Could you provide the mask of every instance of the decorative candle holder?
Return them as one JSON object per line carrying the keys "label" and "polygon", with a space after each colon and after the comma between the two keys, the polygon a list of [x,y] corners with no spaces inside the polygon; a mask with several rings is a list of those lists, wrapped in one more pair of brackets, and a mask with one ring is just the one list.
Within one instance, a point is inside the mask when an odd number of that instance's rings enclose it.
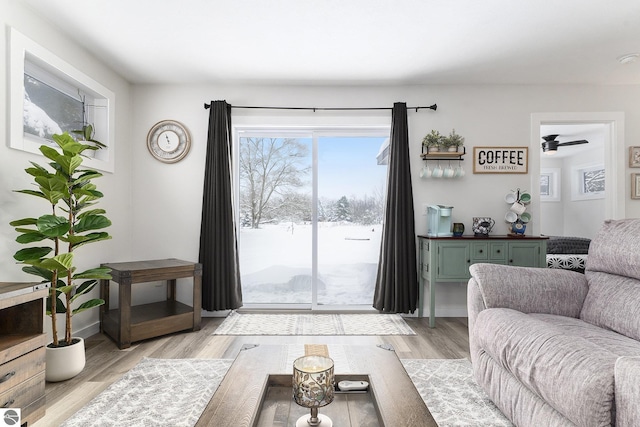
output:
{"label": "decorative candle holder", "polygon": [[304,415],[297,420],[296,427],[320,426],[325,427],[332,427],[332,422],[330,418],[325,415],[318,414],[318,408],[328,405],[333,401],[335,388],[334,369],[334,363],[332,359],[324,356],[312,355],[300,357],[293,362],[293,398],[296,403],[303,407],[310,408],[310,415]]}

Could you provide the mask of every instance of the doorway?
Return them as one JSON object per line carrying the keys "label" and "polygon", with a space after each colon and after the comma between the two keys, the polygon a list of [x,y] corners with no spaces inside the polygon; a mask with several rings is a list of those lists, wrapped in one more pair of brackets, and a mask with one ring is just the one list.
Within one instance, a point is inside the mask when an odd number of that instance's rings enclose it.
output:
{"label": "doorway", "polygon": [[[540,113],[532,115],[532,188],[539,189],[539,203],[533,206],[533,216],[538,219],[536,234],[571,236],[592,238],[605,219],[624,217],[625,182],[624,175],[624,115],[620,113]],[[561,143],[585,139],[588,143],[559,146],[556,154],[551,156],[541,150],[542,137],[551,134],[560,135],[555,139]]]}

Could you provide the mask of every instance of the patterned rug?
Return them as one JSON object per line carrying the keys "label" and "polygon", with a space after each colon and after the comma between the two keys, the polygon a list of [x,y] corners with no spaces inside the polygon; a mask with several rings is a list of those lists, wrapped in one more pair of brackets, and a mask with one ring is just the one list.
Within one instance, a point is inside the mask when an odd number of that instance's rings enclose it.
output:
{"label": "patterned rug", "polygon": [[400,315],[394,314],[240,314],[233,311],[215,331],[213,335],[415,335],[414,331],[409,327]]}
{"label": "patterned rug", "polygon": [[513,427],[513,425],[490,400],[473,378],[471,363],[466,359],[401,359],[402,363],[437,423],[439,427],[467,426],[500,427]]}
{"label": "patterned rug", "polygon": [[[93,399],[79,411],[63,423],[61,427],[190,427],[195,425],[233,361],[226,359],[160,359],[144,358],[135,367]],[[499,427],[514,427],[492,403],[472,378],[471,364],[467,359],[451,360],[429,359],[401,359],[405,369],[440,427],[468,426]],[[341,373],[354,373],[342,345],[329,345],[329,353],[336,363],[336,370]],[[281,356],[283,373],[289,373],[293,360],[304,353],[304,345],[283,346],[283,352]]]}
{"label": "patterned rug", "polygon": [[233,361],[225,359],[162,359],[144,358],[135,367],[93,399],[78,412],[62,424],[63,427],[105,427],[109,426],[146,427],[189,427],[195,425]]}

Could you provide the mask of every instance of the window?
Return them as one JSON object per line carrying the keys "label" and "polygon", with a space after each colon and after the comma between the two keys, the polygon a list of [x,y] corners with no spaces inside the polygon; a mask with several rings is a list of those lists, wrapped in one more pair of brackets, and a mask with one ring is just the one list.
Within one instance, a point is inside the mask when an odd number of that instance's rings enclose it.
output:
{"label": "window", "polygon": [[382,223],[387,167],[379,159],[390,130],[386,129],[344,129],[334,132],[312,129],[304,132],[287,130],[238,130],[235,140],[238,152],[238,173],[237,188],[239,204],[239,257],[245,306],[313,308],[332,309],[371,308],[382,234]]}
{"label": "window", "polygon": [[599,199],[605,197],[605,170],[604,165],[600,164],[596,165],[587,165],[577,166],[572,168],[572,200],[580,200]]}
{"label": "window", "polygon": [[540,196],[542,202],[548,201],[549,202],[561,201],[560,180],[560,176],[561,170],[558,168],[542,168],[540,175]]}
{"label": "window", "polygon": [[113,123],[111,119],[114,115],[114,94],[109,90],[12,28],[10,39],[10,130],[9,147],[33,153],[40,154],[39,147],[44,144],[55,146],[51,135],[66,132],[82,129],[84,124],[92,124],[95,130],[95,138],[107,147],[91,153],[92,157],[84,160],[84,165],[113,173],[114,163]]}

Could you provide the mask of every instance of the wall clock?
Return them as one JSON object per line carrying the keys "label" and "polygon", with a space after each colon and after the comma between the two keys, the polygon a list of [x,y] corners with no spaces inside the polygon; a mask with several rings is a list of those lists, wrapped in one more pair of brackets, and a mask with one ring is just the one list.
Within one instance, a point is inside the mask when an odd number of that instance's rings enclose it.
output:
{"label": "wall clock", "polygon": [[157,159],[163,162],[168,163],[178,162],[188,154],[191,144],[191,138],[188,130],[182,123],[172,120],[164,120],[155,124],[148,133],[147,138],[147,146],[151,154]]}

